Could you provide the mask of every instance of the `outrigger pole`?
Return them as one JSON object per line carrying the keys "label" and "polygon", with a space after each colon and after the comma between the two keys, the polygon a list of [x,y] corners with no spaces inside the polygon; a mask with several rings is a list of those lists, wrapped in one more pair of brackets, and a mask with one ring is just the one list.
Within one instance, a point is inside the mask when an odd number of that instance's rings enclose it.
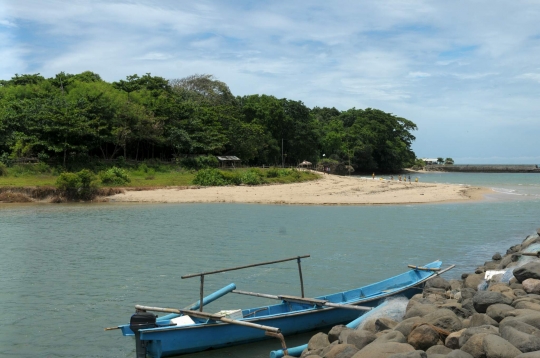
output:
{"label": "outrigger pole", "polygon": [[[259,263],[241,266],[230,268],[213,271],[206,272],[181,276],[182,279],[190,278],[195,277],[200,277],[200,302],[204,301],[203,300],[204,292],[204,276],[219,273],[253,267],[283,262],[295,260],[297,261],[298,265],[300,279],[301,291],[302,298],[304,297],[304,293],[303,280],[301,266],[301,259],[310,257],[310,255],[305,255],[284,259],[278,260]],[[203,310],[203,304],[199,308],[200,312],[204,311]]]}

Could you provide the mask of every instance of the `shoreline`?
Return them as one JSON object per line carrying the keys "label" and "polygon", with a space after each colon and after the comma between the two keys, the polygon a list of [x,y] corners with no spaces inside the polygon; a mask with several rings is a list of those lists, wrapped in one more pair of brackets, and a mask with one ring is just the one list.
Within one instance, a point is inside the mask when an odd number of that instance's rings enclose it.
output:
{"label": "shoreline", "polygon": [[483,200],[485,195],[494,192],[488,188],[450,184],[404,182],[365,178],[331,175],[322,175],[318,180],[299,183],[255,186],[192,187],[176,187],[145,190],[131,190],[124,188],[124,193],[103,197],[110,202],[169,203],[240,203],[294,205],[390,205],[440,203],[474,201]]}

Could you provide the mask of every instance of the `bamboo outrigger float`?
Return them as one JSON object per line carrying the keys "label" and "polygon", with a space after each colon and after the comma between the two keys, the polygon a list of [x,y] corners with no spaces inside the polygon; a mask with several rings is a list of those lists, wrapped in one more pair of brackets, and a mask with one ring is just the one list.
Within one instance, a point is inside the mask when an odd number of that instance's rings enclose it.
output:
{"label": "bamboo outrigger float", "polygon": [[[121,329],[124,336],[135,336],[136,344],[137,358],[144,358],[148,355],[155,358],[167,357],[247,343],[271,337],[280,339],[283,354],[288,354],[284,336],[309,331],[352,321],[382,303],[386,298],[397,295],[412,297],[427,280],[452,268],[440,270],[442,262],[436,261],[421,267],[413,266],[411,270],[388,279],[366,286],[346,291],[313,298],[304,297],[303,281],[300,261],[310,255],[304,255],[291,258],[183,276],[181,278],[200,277],[200,301],[185,308],[167,308],[136,305],[136,312],[131,318],[130,323],[108,329]],[[203,298],[205,276],[222,272],[282,262],[297,260],[300,276],[301,296],[275,295],[236,290],[236,285],[231,284]],[[278,304],[238,310],[228,316],[221,313],[215,314],[203,312],[203,306],[229,293],[233,293],[280,300]],[[159,318],[148,311],[169,313]]]}

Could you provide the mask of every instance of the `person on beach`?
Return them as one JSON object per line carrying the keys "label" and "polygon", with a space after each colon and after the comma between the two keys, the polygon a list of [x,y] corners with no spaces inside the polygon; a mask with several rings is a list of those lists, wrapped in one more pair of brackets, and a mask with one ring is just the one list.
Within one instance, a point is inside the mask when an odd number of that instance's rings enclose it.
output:
{"label": "person on beach", "polygon": [[394,179],[392,175],[391,178],[392,182]]}
{"label": "person on beach", "polygon": [[408,178],[409,184],[411,182],[411,178],[409,174]]}
{"label": "person on beach", "polygon": [[327,170],[329,176],[330,174],[330,167],[327,167]]}
{"label": "person on beach", "polygon": [[375,173],[373,171],[372,175],[372,179],[376,178],[375,177]]}
{"label": "person on beach", "polygon": [[418,177],[416,177],[415,180],[416,183],[418,183]]}

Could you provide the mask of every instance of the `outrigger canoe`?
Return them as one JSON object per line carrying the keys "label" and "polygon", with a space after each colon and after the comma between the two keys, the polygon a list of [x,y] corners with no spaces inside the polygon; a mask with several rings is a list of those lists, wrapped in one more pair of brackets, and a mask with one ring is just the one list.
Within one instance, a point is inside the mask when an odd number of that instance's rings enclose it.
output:
{"label": "outrigger canoe", "polygon": [[[420,267],[409,265],[410,270],[401,274],[376,283],[342,292],[311,298],[283,295],[271,295],[237,290],[235,285],[231,284],[207,297],[202,298],[204,275],[260,265],[269,263],[263,263],[199,274],[184,276],[182,278],[201,276],[201,300],[186,309],[165,308],[136,305],[136,312],[131,318],[130,324],[105,329],[121,329],[124,336],[135,336],[137,358],[144,358],[148,355],[155,358],[167,357],[238,345],[274,337],[280,339],[283,350],[287,348],[283,336],[291,335],[349,322],[357,318],[392,296],[400,295],[409,298],[418,293],[427,280],[453,267],[441,270],[442,261],[436,261]],[[215,314],[202,312],[203,306],[229,292],[279,300],[279,304],[244,309],[233,312],[226,311]],[[298,260],[303,297],[303,284],[299,259],[306,256],[270,262],[271,263],[293,260]],[[147,311],[170,313],[159,318]]]}

